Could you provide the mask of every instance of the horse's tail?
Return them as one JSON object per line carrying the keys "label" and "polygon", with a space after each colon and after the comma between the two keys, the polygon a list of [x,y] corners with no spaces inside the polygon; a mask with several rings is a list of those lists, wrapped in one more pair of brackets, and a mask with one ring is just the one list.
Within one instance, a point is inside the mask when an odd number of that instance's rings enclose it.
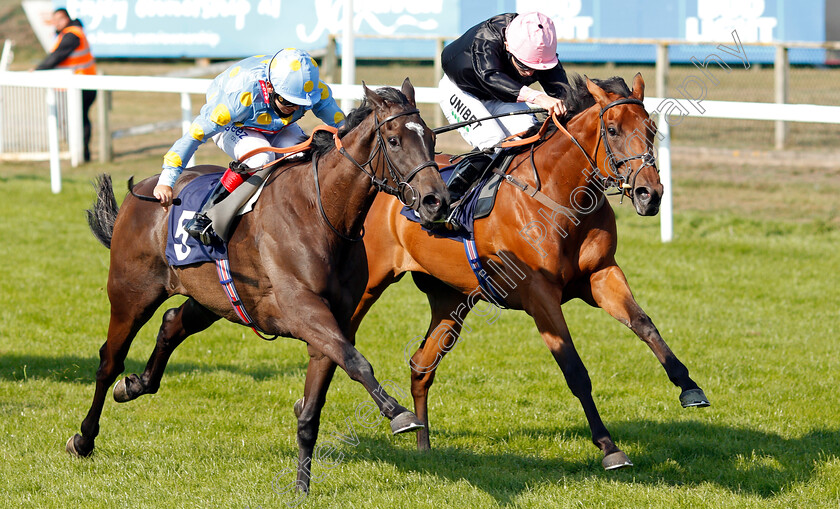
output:
{"label": "horse's tail", "polygon": [[91,209],[86,210],[88,222],[93,235],[106,247],[110,249],[114,225],[119,209],[115,198],[110,175],[106,174],[102,174],[94,181],[94,186],[96,190],[96,200]]}

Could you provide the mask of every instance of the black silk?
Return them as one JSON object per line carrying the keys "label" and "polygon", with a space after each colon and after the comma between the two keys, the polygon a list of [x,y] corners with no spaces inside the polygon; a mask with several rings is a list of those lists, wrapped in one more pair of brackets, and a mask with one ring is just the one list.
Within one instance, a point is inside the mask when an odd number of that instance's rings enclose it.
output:
{"label": "black silk", "polygon": [[516,102],[521,88],[538,81],[551,97],[564,98],[565,90],[560,84],[568,84],[566,73],[560,63],[551,69],[535,71],[532,76],[521,76],[514,66],[511,55],[505,48],[505,32],[510,23],[518,14],[510,13],[495,16],[471,28],[460,37],[445,47],[442,53],[442,66],[447,77],[462,90],[484,100],[496,99],[506,102]]}

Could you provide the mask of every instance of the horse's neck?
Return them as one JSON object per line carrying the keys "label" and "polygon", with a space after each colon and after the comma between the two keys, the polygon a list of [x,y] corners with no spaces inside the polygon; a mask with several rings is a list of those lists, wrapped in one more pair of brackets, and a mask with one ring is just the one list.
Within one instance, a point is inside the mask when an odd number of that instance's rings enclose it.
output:
{"label": "horse's neck", "polygon": [[[344,235],[354,237],[359,235],[366,215],[372,203],[376,193],[369,176],[349,160],[337,150],[332,150],[318,162],[321,191],[321,198],[325,213],[332,226]],[[374,145],[369,129],[365,129],[365,123],[371,120],[367,120],[348,133],[341,139],[346,151],[357,163],[362,164],[368,160]]]}
{"label": "horse's neck", "polygon": [[600,139],[600,127],[597,107],[592,107],[577,115],[570,120],[566,126],[567,131],[580,144],[580,148],[564,133],[558,131],[553,136],[557,141],[546,149],[553,155],[547,160],[548,166],[543,166],[550,171],[542,170],[550,177],[557,177],[563,182],[574,184],[573,189],[580,186],[589,187],[598,186],[598,170]]}
{"label": "horse's neck", "polygon": [[[597,163],[597,154],[600,144],[600,135],[599,106],[596,104],[574,117],[568,122],[566,127],[569,133],[578,141],[585,151],[589,158]],[[566,153],[570,149],[581,155],[580,151],[568,137],[561,133],[557,133],[562,135],[569,147],[565,151]]]}

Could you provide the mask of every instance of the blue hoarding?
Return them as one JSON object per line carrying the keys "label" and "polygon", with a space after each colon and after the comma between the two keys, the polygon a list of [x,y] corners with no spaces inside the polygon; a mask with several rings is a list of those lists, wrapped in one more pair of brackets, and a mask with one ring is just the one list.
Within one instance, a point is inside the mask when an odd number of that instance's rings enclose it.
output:
{"label": "blue hoarding", "polygon": [[[716,48],[701,43],[711,41],[734,41],[733,31],[741,42],[825,41],[825,0],[621,0],[394,0],[354,0],[354,27],[356,34],[456,36],[471,26],[497,13],[540,10],[553,18],[560,38],[651,38],[693,41],[696,45],[671,47],[671,61],[687,63],[692,56],[709,54]],[[309,50],[325,47],[328,33],[341,33],[344,16],[344,0],[313,0],[306,2],[271,0],[55,0],[54,6],[64,6],[84,23],[95,53],[102,57],[194,57],[235,58],[291,46]],[[564,61],[655,62],[655,49],[651,46],[587,44],[563,44],[557,49]],[[431,58],[435,50],[432,41],[402,41],[357,38],[356,52],[359,57],[403,58]],[[792,63],[823,63],[825,51],[795,49],[789,53]],[[750,62],[772,62],[773,49],[751,47],[749,51]]]}

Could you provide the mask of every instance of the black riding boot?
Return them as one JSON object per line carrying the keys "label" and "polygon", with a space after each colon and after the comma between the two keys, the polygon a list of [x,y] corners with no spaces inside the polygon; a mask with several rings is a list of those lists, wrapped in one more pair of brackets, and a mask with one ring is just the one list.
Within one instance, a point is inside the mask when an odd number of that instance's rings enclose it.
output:
{"label": "black riding boot", "polygon": [[206,214],[207,211],[227,197],[231,193],[219,182],[200,210],[196,215],[185,224],[184,227],[188,234],[206,245],[211,245],[214,241],[221,242],[221,240],[213,230],[211,221]]}
{"label": "black riding boot", "polygon": [[458,164],[446,184],[451,197],[456,199],[461,197],[470,187],[484,172],[491,160],[488,156],[474,156],[466,158]]}

